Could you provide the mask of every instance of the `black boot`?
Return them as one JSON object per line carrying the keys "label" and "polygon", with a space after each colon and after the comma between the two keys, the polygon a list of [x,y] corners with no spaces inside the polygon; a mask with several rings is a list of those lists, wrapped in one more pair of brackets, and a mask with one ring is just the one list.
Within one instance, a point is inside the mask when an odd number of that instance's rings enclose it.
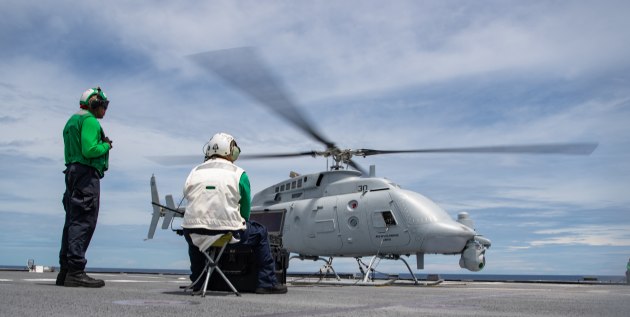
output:
{"label": "black boot", "polygon": [[64,284],[68,270],[67,272],[67,269],[60,269],[56,279],[56,283],[54,283],[58,286],[64,286]]}
{"label": "black boot", "polygon": [[97,288],[102,287],[105,285],[104,281],[99,279],[95,279],[89,276],[83,271],[76,272],[68,272],[65,279],[64,284],[65,287],[82,287]]}
{"label": "black boot", "polygon": [[256,295],[257,294],[284,294],[288,291],[286,286],[281,284],[275,284],[277,285],[273,285],[273,287],[269,288],[262,288],[260,287],[255,290]]}

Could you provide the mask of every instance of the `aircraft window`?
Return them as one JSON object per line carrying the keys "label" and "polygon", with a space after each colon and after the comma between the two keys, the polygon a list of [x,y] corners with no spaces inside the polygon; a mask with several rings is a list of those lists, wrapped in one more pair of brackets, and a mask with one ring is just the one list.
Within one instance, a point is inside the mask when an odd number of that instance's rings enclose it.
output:
{"label": "aircraft window", "polygon": [[302,179],[298,179],[297,183],[297,187],[300,188],[302,187]]}
{"label": "aircraft window", "polygon": [[377,228],[391,227],[397,225],[397,221],[396,221],[392,211],[387,210],[385,211],[376,211],[372,214],[372,218],[373,226]]}
{"label": "aircraft window", "polygon": [[295,193],[292,195],[292,199],[294,199],[298,198],[302,196],[302,195],[301,191],[300,193]]}
{"label": "aircraft window", "polygon": [[291,184],[291,189],[295,189],[297,184],[296,180],[295,182],[294,180]]}
{"label": "aircraft window", "polygon": [[279,187],[275,187],[275,193],[278,193],[279,191]]}
{"label": "aircraft window", "polygon": [[284,191],[285,189],[285,185],[283,184],[282,186],[281,184],[280,191]]}
{"label": "aircraft window", "polygon": [[281,201],[281,194],[279,193],[277,193],[274,198],[274,201],[278,202]]}
{"label": "aircraft window", "polygon": [[287,183],[285,188],[286,190],[290,190],[291,188],[291,183]]}
{"label": "aircraft window", "polygon": [[385,211],[381,213],[383,217],[383,219],[387,227],[396,225],[396,221],[391,211]]}
{"label": "aircraft window", "polygon": [[304,177],[304,183],[306,183],[308,178],[309,177]]}
{"label": "aircraft window", "polygon": [[319,187],[321,184],[321,182],[323,178],[324,174],[320,174],[317,180],[316,185],[317,186]]}

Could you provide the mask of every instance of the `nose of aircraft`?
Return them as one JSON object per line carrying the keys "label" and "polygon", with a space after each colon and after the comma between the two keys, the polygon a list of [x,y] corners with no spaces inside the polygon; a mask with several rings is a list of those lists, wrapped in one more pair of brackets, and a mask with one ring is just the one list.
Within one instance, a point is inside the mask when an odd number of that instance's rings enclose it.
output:
{"label": "nose of aircraft", "polygon": [[475,231],[468,227],[456,222],[440,222],[436,223],[432,223],[429,228],[427,228],[423,241],[422,248],[426,253],[460,253],[464,248],[467,242],[475,237]]}

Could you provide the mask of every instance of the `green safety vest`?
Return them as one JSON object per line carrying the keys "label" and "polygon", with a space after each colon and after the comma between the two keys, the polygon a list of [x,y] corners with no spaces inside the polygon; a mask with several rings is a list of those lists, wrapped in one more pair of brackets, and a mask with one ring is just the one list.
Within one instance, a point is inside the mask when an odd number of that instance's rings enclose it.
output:
{"label": "green safety vest", "polygon": [[85,110],[81,110],[72,116],[66,124],[63,131],[65,164],[79,163],[85,165],[90,166],[96,169],[102,178],[105,172],[108,168],[109,151],[111,147],[109,143],[103,141],[104,133],[96,117],[90,112]]}

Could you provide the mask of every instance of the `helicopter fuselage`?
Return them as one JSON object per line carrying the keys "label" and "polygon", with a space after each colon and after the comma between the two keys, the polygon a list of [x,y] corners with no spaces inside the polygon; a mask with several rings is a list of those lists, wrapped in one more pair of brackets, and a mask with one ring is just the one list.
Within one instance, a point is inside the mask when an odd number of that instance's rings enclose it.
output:
{"label": "helicopter fuselage", "polygon": [[296,176],[265,189],[255,195],[252,201],[252,214],[273,211],[285,211],[282,229],[282,242],[287,251],[307,256],[358,257],[379,254],[390,254],[399,255],[425,253],[460,254],[476,234],[473,229],[452,219],[442,208],[427,198],[415,192],[403,189],[388,179],[373,177],[362,177],[360,172],[348,170],[334,170],[313,174]]}

